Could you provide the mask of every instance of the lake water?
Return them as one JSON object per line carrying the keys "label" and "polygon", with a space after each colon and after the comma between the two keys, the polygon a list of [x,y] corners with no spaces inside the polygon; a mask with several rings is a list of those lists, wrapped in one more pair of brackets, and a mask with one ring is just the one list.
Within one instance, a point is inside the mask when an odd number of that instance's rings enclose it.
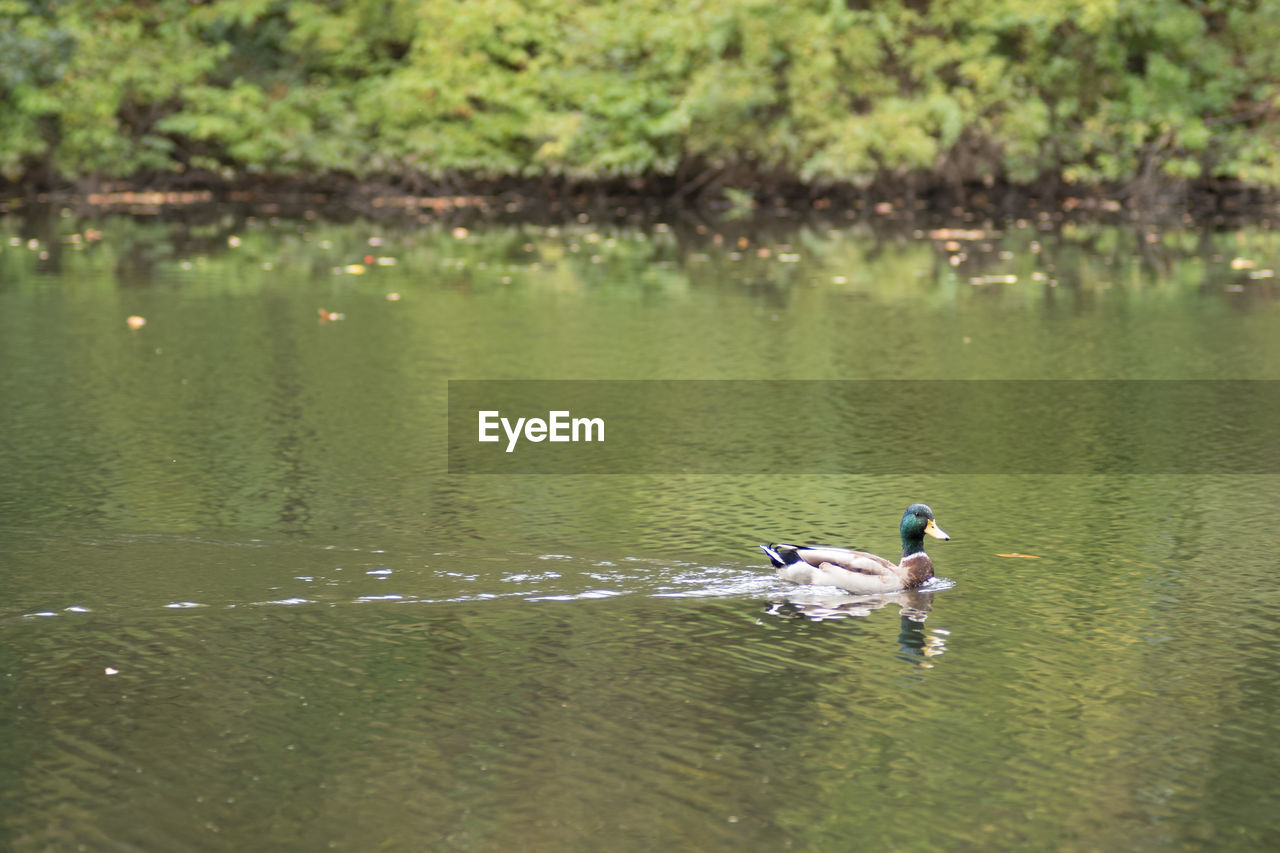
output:
{"label": "lake water", "polygon": [[[995,223],[972,217],[620,221],[591,215],[552,225],[247,217],[232,211],[84,217],[56,211],[0,221],[0,847],[17,850],[1061,850],[1274,849],[1280,845],[1280,657],[1274,650],[1280,607],[1280,476],[1266,449],[1274,424],[1236,420],[1232,401],[1177,409],[1141,402],[1187,380],[1235,380],[1267,410],[1280,369],[1280,238],[1263,222],[1241,225],[1095,223],[1051,213]],[[449,474],[449,379],[872,381],[941,383],[948,410],[899,411],[871,433],[880,467],[779,468],[725,438],[723,474],[664,467],[662,446],[624,473]],[[945,415],[990,380],[1124,380],[1107,393],[992,411],[992,428],[1044,422],[1044,409],[1080,430],[1115,413],[1122,440],[1186,429],[1179,457],[1126,467],[1109,456],[1107,433],[1076,448],[1095,468],[960,464],[929,449],[960,447]],[[755,543],[812,539],[897,555],[898,517],[915,500],[928,502],[953,541],[928,544],[940,577],[925,593],[859,600],[777,581]],[[837,452],[848,439],[838,416],[744,381],[688,423],[711,436],[772,409],[781,432],[801,423]],[[1262,443],[1256,472],[1226,450]]]}

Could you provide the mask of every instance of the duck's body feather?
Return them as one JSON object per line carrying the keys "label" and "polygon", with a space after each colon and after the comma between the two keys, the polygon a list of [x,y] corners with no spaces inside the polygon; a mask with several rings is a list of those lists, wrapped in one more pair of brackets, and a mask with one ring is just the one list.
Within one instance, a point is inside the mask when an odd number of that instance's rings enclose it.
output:
{"label": "duck's body feather", "polygon": [[884,593],[916,589],[934,576],[932,561],[923,550],[922,536],[926,534],[941,539],[949,538],[933,521],[932,513],[925,505],[914,505],[907,510],[901,526],[904,556],[898,564],[868,552],[823,546],[795,546],[786,544],[760,545],[783,579],[800,584],[835,586],[857,594]]}
{"label": "duck's body feather", "polygon": [[780,578],[799,584],[833,586],[858,594],[884,593],[917,588],[933,576],[932,561],[922,552],[906,557],[900,566],[876,555],[865,552],[827,547],[801,547],[779,544],[763,548],[777,567]]}

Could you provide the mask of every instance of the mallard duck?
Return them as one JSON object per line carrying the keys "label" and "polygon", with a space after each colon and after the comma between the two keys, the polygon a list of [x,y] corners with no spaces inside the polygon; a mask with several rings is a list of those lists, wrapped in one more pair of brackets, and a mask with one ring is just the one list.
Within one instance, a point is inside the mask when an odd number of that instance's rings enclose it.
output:
{"label": "mallard duck", "polygon": [[898,564],[866,552],[838,548],[797,546],[786,544],[760,545],[782,578],[800,584],[826,585],[838,587],[857,594],[885,593],[917,588],[934,576],[933,565],[923,546],[923,537],[927,535],[943,541],[951,539],[935,522],[931,509],[926,505],[917,503],[907,507],[900,525],[902,557]]}

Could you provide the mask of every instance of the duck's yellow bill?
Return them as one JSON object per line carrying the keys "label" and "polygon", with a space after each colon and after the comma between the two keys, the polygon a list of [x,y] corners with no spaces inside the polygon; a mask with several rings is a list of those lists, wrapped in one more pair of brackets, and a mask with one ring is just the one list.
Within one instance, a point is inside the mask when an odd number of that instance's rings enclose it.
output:
{"label": "duck's yellow bill", "polygon": [[933,520],[929,518],[924,532],[928,535],[934,538],[945,541],[950,539],[949,535],[944,532],[941,528],[937,526]]}

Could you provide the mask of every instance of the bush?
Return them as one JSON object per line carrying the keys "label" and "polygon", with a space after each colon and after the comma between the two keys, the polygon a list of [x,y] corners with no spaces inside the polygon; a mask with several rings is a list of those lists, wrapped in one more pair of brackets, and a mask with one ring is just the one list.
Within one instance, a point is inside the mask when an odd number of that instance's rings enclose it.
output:
{"label": "bush", "polygon": [[1270,35],[1280,31],[1280,4],[1274,2],[1091,0],[987,0],[983,2],[690,0],[394,2],[295,0],[156,0],[143,4],[82,0],[53,4],[0,0],[0,173],[14,181],[47,174],[61,180],[131,177],[207,169],[228,180],[267,175],[440,179],[445,177],[602,180],[715,172],[829,185],[911,177],[931,182],[1127,182],[1148,185],[1204,178],[1280,187],[1280,57]]}

